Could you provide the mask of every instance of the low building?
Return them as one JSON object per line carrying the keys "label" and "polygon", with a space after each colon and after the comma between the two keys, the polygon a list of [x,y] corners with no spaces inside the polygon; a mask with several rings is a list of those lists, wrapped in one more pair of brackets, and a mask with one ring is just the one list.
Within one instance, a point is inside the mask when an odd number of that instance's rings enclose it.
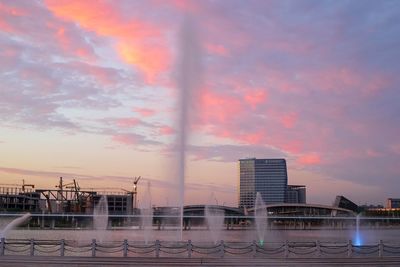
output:
{"label": "low building", "polygon": [[286,193],[286,203],[300,203],[305,204],[306,202],[306,186],[304,185],[288,185]]}
{"label": "low building", "polygon": [[353,211],[353,212],[358,213],[360,212],[360,210],[359,206],[350,200],[343,196],[336,196],[333,206]]}
{"label": "low building", "polygon": [[389,198],[388,197],[387,202],[386,208],[391,209],[395,209],[400,208],[400,198]]}

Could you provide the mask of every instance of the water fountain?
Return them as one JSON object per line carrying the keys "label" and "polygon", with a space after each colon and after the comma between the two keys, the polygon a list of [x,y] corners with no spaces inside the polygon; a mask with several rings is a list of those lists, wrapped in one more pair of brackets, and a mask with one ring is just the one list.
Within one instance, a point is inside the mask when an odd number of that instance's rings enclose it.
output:
{"label": "water fountain", "polygon": [[22,224],[26,221],[31,217],[31,214],[29,213],[25,213],[25,214],[13,220],[4,227],[0,232],[0,240],[1,238],[5,238],[7,237],[7,233],[11,230],[18,226],[18,225]]}
{"label": "water fountain", "polygon": [[[211,240],[216,244],[221,240],[222,236],[222,231],[225,217],[224,210],[219,209],[217,206],[213,205],[210,204],[205,206],[204,214],[207,227],[209,231],[210,237]],[[214,194],[212,193],[210,197],[210,199],[209,203],[213,203],[212,202],[215,198]]]}
{"label": "water fountain", "polygon": [[265,207],[265,204],[260,193],[258,192],[257,191],[254,210],[255,224],[258,241],[260,245],[263,245],[265,240],[265,236],[267,225],[268,227],[268,222],[267,211]]}
{"label": "water fountain", "polygon": [[200,58],[201,60],[200,48],[196,36],[196,30],[192,21],[188,16],[184,20],[180,35],[179,46],[181,52],[178,61],[178,71],[177,84],[179,92],[179,113],[177,122],[178,126],[177,148],[178,150],[178,179],[177,183],[178,195],[178,206],[180,210],[179,240],[182,240],[183,220],[184,192],[186,155],[187,145],[187,138],[190,130],[189,119],[189,108],[193,108],[192,93],[199,87],[200,81]]}
{"label": "water fountain", "polygon": [[94,230],[106,230],[108,225],[108,206],[107,197],[104,195],[102,195],[99,201],[95,207],[93,213],[93,226]]}
{"label": "water fountain", "polygon": [[356,217],[356,227],[354,235],[354,245],[358,246],[362,245],[362,239],[360,231],[360,215],[359,213]]}
{"label": "water fountain", "polygon": [[144,240],[147,245],[148,243],[153,236],[153,229],[152,231],[153,223],[153,211],[151,197],[150,183],[148,180],[147,185],[147,189],[142,200],[142,206],[140,210],[141,218],[141,226]]}
{"label": "water fountain", "polygon": [[93,211],[93,228],[95,231],[97,239],[101,241],[105,239],[106,231],[108,227],[108,205],[107,196],[103,195],[102,195],[99,201],[95,207]]}

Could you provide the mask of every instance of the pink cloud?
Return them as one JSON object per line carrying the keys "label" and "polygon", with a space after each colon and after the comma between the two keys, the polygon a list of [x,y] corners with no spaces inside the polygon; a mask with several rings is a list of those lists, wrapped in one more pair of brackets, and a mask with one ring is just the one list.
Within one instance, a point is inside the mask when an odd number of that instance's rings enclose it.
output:
{"label": "pink cloud", "polygon": [[265,102],[267,99],[267,91],[266,93],[265,89],[250,89],[252,90],[247,90],[244,97],[245,100],[253,109],[260,104]]}
{"label": "pink cloud", "polygon": [[89,64],[77,61],[72,61],[67,63],[66,63],[68,67],[75,71],[78,71],[81,75],[85,75],[93,77],[93,78],[101,84],[105,86],[110,86],[114,85],[118,83],[119,75],[116,70],[111,68],[103,67],[93,64]]}
{"label": "pink cloud", "polygon": [[139,119],[135,118],[119,118],[121,119],[117,119],[116,122],[117,126],[124,128],[129,128],[134,127],[140,124],[141,121]]}
{"label": "pink cloud", "polygon": [[48,22],[47,24],[49,28],[53,31],[54,37],[57,41],[59,45],[65,52],[70,53],[76,57],[85,59],[94,60],[95,56],[93,51],[91,47],[87,44],[79,40],[79,37],[70,29],[57,22]]}
{"label": "pink cloud", "polygon": [[304,165],[317,165],[321,164],[322,161],[320,155],[319,155],[315,153],[308,153],[310,154],[305,154],[299,157],[297,160],[298,163]]}
{"label": "pink cloud", "polygon": [[14,17],[19,17],[24,16],[27,14],[25,10],[21,8],[16,7],[2,3],[0,3],[0,30],[7,32],[15,32],[16,28],[10,23],[10,19]]}
{"label": "pink cloud", "polygon": [[113,136],[112,135],[112,140],[116,142],[121,143],[126,145],[130,145],[137,144],[139,141],[135,135],[129,134],[118,134]]}
{"label": "pink cloud", "polygon": [[390,82],[390,78],[382,73],[378,72],[366,75],[362,70],[349,67],[330,66],[317,71],[302,71],[300,75],[301,79],[310,85],[312,84],[322,90],[331,90],[339,92],[359,92],[365,95],[371,94],[385,88]]}
{"label": "pink cloud", "polygon": [[294,127],[298,119],[298,114],[293,112],[291,113],[290,113],[283,115],[280,119],[281,122],[284,127],[289,129]]}
{"label": "pink cloud", "polygon": [[170,53],[165,43],[166,41],[159,27],[147,21],[141,20],[136,17],[134,18],[124,19],[115,6],[105,1],[89,2],[91,1],[46,0],[45,2],[49,10],[59,17],[78,24],[85,29],[96,33],[101,36],[113,38],[117,41],[115,49],[120,56],[122,60],[137,67],[144,75],[146,80],[151,83],[154,82],[158,75],[167,70],[170,64]]}
{"label": "pink cloud", "polygon": [[299,140],[292,140],[288,138],[285,141],[285,139],[278,142],[278,147],[287,152],[292,153],[296,153],[296,154],[301,152],[304,146],[303,142],[302,142]]}
{"label": "pink cloud", "polygon": [[133,111],[138,113],[142,116],[145,117],[149,117],[153,116],[156,112],[154,109],[144,108],[134,108]]}
{"label": "pink cloud", "polygon": [[171,127],[167,126],[163,126],[159,128],[159,134],[162,135],[171,135],[175,133],[175,130]]}
{"label": "pink cloud", "polygon": [[207,52],[214,55],[223,56],[225,57],[230,55],[229,51],[228,50],[225,46],[219,44],[207,43],[203,46],[205,46]]}
{"label": "pink cloud", "polygon": [[212,123],[210,124],[219,123],[227,123],[231,119],[235,117],[238,113],[244,109],[243,103],[236,97],[226,94],[222,94],[208,90],[205,90],[201,96],[201,106],[200,113],[201,119],[205,124]]}
{"label": "pink cloud", "polygon": [[368,157],[375,158],[382,157],[383,155],[383,154],[373,149],[368,149],[366,150],[366,154]]}

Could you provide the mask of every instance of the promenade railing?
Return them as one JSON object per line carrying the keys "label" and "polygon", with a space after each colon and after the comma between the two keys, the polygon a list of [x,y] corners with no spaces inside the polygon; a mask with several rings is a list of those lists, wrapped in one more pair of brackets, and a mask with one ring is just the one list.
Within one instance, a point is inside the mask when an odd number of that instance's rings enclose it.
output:
{"label": "promenade railing", "polygon": [[375,244],[356,245],[350,240],[346,242],[293,242],[289,241],[283,242],[265,243],[261,244],[255,241],[251,242],[231,242],[221,241],[217,243],[203,242],[194,242],[190,240],[186,242],[155,241],[151,242],[143,242],[126,240],[118,241],[99,241],[95,239],[88,241],[66,240],[44,240],[8,239],[2,238],[0,241],[0,257],[9,255],[42,256],[58,256],[62,257],[75,256],[86,256],[97,257],[102,256],[125,257],[171,257],[190,258],[195,257],[200,258],[245,257],[286,258],[295,258],[342,257],[383,257],[400,256],[400,243],[386,242],[381,241]]}

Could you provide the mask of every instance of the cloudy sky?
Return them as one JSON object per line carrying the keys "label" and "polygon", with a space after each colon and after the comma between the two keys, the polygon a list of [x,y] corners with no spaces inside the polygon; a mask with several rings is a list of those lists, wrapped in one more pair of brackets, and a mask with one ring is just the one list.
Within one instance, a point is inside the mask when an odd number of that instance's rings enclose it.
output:
{"label": "cloudy sky", "polygon": [[394,1],[178,1],[151,0],[145,1],[86,1],[58,0],[12,1],[0,0],[0,182],[4,184],[20,184],[22,179],[41,187],[53,188],[61,175],[68,180],[76,178],[83,188],[131,189],[132,176],[143,176],[138,189],[145,193],[146,180],[150,181],[153,203],[163,205],[173,202],[176,159],[174,148],[178,128],[176,124],[178,95],[177,85],[180,29],[185,16],[190,16],[195,23],[202,64],[201,78],[189,107],[190,129],[188,167],[186,181],[186,203],[204,203],[212,201],[228,205],[237,205],[237,159],[245,157],[285,157],[288,163],[289,183],[307,185],[308,202],[330,204],[339,193],[361,204],[384,203],[386,197],[400,197],[400,90],[400,1]]}

